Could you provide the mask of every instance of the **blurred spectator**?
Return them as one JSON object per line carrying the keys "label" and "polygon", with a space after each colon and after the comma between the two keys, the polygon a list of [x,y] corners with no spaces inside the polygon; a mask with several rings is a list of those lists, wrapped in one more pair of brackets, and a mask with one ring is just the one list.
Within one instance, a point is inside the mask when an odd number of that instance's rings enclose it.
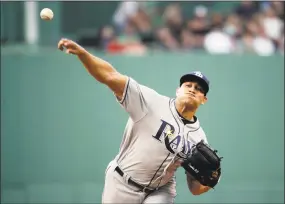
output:
{"label": "blurred spectator", "polygon": [[189,29],[193,35],[193,37],[195,40],[196,41],[195,46],[196,49],[200,49],[204,47],[203,46],[204,38],[205,34],[209,32],[211,28],[211,23],[208,19],[208,9],[205,7],[200,5],[194,8],[194,14],[193,18],[188,20],[187,25],[187,29]]}
{"label": "blurred spectator", "polygon": [[143,8],[139,8],[135,14],[136,15],[130,16],[129,21],[130,25],[131,24],[137,29],[138,33],[147,33],[151,32],[152,29],[150,21],[150,18],[144,10]]}
{"label": "blurred spectator", "polygon": [[100,44],[101,42],[100,46],[105,49],[108,45],[110,43],[116,39],[115,33],[113,27],[109,26],[104,26],[106,27],[103,27],[100,33]]}
{"label": "blurred spectator", "polygon": [[204,45],[205,48],[209,53],[214,54],[228,54],[233,52],[234,50],[234,44],[229,35],[223,32],[219,29],[214,29],[205,36]]}
{"label": "blurred spectator", "polygon": [[240,42],[241,42],[242,51],[245,52],[249,53],[253,53],[254,52],[253,45],[252,47],[253,43],[254,37],[250,31],[246,30],[243,34],[243,35]]}
{"label": "blurred spectator", "polygon": [[182,16],[182,12],[180,7],[179,4],[170,4],[166,9],[163,15],[163,19],[165,23],[165,26],[168,27],[171,34],[179,43],[180,40],[180,36],[184,26],[184,21]]}
{"label": "blurred spectator", "polygon": [[203,45],[206,50],[207,51],[212,54],[226,54],[230,53],[234,51],[234,42],[232,37],[231,34],[224,31],[225,28],[229,30],[226,30],[229,32],[231,28],[231,32],[234,34],[233,32],[236,28],[234,24],[230,24],[229,21],[226,27],[222,24],[224,24],[224,19],[222,15],[218,13],[213,13],[211,19],[211,29],[205,36],[205,38],[203,42]]}
{"label": "blurred spectator", "polygon": [[131,38],[132,40],[137,39],[137,43],[141,42],[147,45],[150,45],[155,39],[154,40],[153,30],[151,22],[151,18],[146,10],[146,9],[144,5],[146,5],[142,2],[122,1],[124,2],[121,2],[115,13],[113,17],[113,21],[116,28],[117,33],[120,37],[120,39],[122,39],[126,40],[127,38]]}
{"label": "blurred spectator", "polygon": [[250,18],[256,13],[258,12],[258,9],[256,5],[253,1],[244,0],[242,1],[241,2],[240,6],[237,7],[235,11],[239,16],[245,20],[249,19]]}
{"label": "blurred spectator", "polygon": [[181,49],[184,50],[192,50],[197,48],[201,46],[197,43],[197,42],[195,37],[193,33],[192,33],[187,29],[183,29],[182,33],[181,34]]}
{"label": "blurred spectator", "polygon": [[189,30],[195,34],[200,35],[204,35],[209,31],[210,27],[210,23],[208,20],[208,9],[203,6],[196,6],[194,10],[194,15],[192,19],[189,19],[187,25]]}
{"label": "blurred spectator", "polygon": [[268,56],[274,54],[275,50],[274,43],[267,38],[263,36],[258,36],[254,38],[252,43],[253,49],[258,55],[264,56]]}
{"label": "blurred spectator", "polygon": [[226,20],[223,26],[223,31],[229,35],[236,39],[241,38],[243,30],[241,19],[235,14],[230,14]]}
{"label": "blurred spectator", "polygon": [[139,2],[131,1],[125,1],[121,2],[115,12],[114,16],[113,17],[113,21],[117,32],[123,32],[125,29],[128,23],[130,18],[132,17],[138,12],[139,8]]}
{"label": "blurred spectator", "polygon": [[185,28],[185,22],[180,5],[177,3],[173,3],[175,4],[171,4],[166,7],[163,13],[163,17],[164,26],[160,27],[156,32],[156,38],[161,47],[167,50],[178,50],[189,49],[193,47],[193,43],[191,43],[192,39],[191,38],[193,37],[190,32],[188,32]]}
{"label": "blurred spectator", "polygon": [[272,8],[275,12],[278,17],[279,18],[283,20],[284,20],[284,1],[271,1],[271,4]]}
{"label": "blurred spectator", "polygon": [[284,29],[284,24],[282,20],[280,19],[279,19],[274,10],[271,6],[270,6],[266,8],[264,12],[265,15],[262,22],[264,29],[266,35],[275,42],[277,42],[281,37],[282,33],[282,29]]}
{"label": "blurred spectator", "polygon": [[273,41],[271,41],[268,37],[265,32],[265,30],[262,24],[262,22],[260,22],[260,18],[255,18],[253,17],[246,25],[246,30],[249,35],[248,37],[247,35],[247,43],[246,45],[248,50],[254,51],[253,52],[263,56],[266,56],[274,54],[275,50],[275,47]]}
{"label": "blurred spectator", "polygon": [[274,11],[278,17],[279,18],[284,20],[284,1],[264,1],[260,2],[260,7],[261,11],[263,11],[267,9],[268,7],[272,7],[270,8],[274,10]]}
{"label": "blurred spectator", "polygon": [[224,19],[222,15],[223,14],[217,13],[213,13],[211,17],[211,29],[222,28],[222,27],[224,23]]}
{"label": "blurred spectator", "polygon": [[169,50],[178,50],[179,48],[179,44],[175,38],[173,36],[170,29],[166,27],[165,27],[158,29],[157,34],[157,38],[159,41],[162,48]]}

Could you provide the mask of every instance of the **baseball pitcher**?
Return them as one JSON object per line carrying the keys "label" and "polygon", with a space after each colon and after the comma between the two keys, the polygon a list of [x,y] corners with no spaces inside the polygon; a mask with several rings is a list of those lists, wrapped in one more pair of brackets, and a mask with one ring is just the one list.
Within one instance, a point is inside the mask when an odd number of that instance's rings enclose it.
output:
{"label": "baseball pitcher", "polygon": [[110,88],[119,104],[122,106],[129,115],[123,136],[119,152],[106,168],[104,190],[102,196],[102,203],[173,203],[176,196],[176,188],[175,173],[178,167],[184,167],[189,190],[192,194],[197,195],[204,193],[211,189],[217,184],[220,179],[221,173],[221,158],[217,155],[217,151],[212,149],[209,145],[205,134],[198,119],[195,114],[200,105],[204,104],[208,101],[206,96],[209,90],[209,80],[200,72],[194,72],[183,75],[180,79],[180,85],[176,92],[176,97],[172,98],[159,94],[154,90],[139,83],[134,79],[120,73],[109,63],[91,54],[81,46],[70,40],[66,39],[61,39],[58,44],[58,48],[63,51],[65,49],[67,53],[76,55],[90,74],[98,81]]}

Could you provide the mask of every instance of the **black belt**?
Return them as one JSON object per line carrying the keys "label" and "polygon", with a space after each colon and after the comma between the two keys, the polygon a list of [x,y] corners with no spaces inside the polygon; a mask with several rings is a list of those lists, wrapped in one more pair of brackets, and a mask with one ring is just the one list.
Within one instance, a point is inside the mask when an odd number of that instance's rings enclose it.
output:
{"label": "black belt", "polygon": [[[144,186],[141,185],[137,183],[130,178],[128,181],[128,183],[140,189],[140,191],[144,192],[148,194],[149,194],[155,191],[157,189],[149,189]],[[119,175],[123,177],[124,173],[118,166],[115,168],[115,170]]]}

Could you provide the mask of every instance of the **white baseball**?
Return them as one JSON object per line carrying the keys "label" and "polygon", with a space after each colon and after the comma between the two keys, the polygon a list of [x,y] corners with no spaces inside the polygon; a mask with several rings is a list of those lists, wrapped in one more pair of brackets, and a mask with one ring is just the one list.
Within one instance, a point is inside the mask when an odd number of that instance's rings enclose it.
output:
{"label": "white baseball", "polygon": [[41,19],[46,20],[52,20],[54,15],[52,10],[48,8],[45,8],[41,10],[40,15]]}

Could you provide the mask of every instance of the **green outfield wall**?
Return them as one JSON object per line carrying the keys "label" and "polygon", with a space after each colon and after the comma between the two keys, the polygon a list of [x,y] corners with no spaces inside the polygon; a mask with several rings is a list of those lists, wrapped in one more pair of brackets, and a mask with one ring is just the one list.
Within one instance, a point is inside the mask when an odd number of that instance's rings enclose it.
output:
{"label": "green outfield wall", "polygon": [[[110,91],[91,77],[74,56],[64,54],[55,49],[9,52],[1,51],[1,186],[1,202],[6,203],[100,203],[104,180],[104,172],[108,163],[118,152],[124,128],[128,115],[119,105]],[[150,87],[163,94],[174,98],[180,75],[195,70],[200,70],[206,74],[210,80],[211,86],[208,96],[208,103],[201,107],[198,116],[211,144],[224,156],[222,169],[223,173],[221,181],[215,190],[200,196],[192,196],[188,190],[183,169],[178,170],[177,177],[178,182],[176,203],[284,203],[284,59],[279,56],[266,57],[248,56],[210,56],[206,54],[160,53],[151,53],[143,57],[129,56],[112,56],[98,53],[98,55],[109,61],[117,70],[134,78],[141,83]]]}

